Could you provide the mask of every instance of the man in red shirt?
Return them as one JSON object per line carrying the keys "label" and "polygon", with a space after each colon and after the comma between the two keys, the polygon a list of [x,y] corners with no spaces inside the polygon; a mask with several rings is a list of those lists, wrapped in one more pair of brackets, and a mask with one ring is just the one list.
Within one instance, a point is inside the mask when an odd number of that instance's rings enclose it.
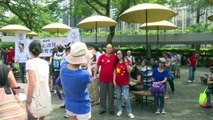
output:
{"label": "man in red shirt", "polygon": [[14,61],[15,51],[14,52],[13,47],[10,47],[10,50],[7,51],[7,60],[8,66],[9,64],[12,69],[12,65]]}
{"label": "man in red shirt", "polygon": [[194,82],[195,78],[194,72],[196,71],[196,68],[198,60],[199,55],[200,54],[196,53],[195,54],[189,57],[188,60],[189,71],[188,82],[191,82],[189,83]]}
{"label": "man in red shirt", "polygon": [[99,69],[100,65],[101,66],[100,75],[100,109],[99,114],[102,114],[106,112],[106,104],[107,94],[108,96],[108,108],[111,115],[114,115],[114,93],[113,78],[114,68],[115,66],[116,56],[113,52],[113,48],[111,44],[107,44],[106,49],[106,53],[101,55],[98,60],[96,64],[97,64],[94,71],[94,80],[96,80],[96,74]]}

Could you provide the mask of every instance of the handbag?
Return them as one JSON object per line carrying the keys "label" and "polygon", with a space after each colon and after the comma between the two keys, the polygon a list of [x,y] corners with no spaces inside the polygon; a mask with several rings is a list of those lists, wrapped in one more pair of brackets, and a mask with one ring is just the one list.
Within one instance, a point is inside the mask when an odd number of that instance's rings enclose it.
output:
{"label": "handbag", "polygon": [[165,93],[166,90],[164,84],[160,83],[159,85],[156,85],[155,82],[153,82],[151,88],[151,92],[152,94],[159,93]]}
{"label": "handbag", "polygon": [[2,77],[5,82],[6,82],[6,84],[5,86],[0,88],[0,119],[3,120],[25,120],[26,118],[26,113],[25,109],[18,96],[13,94],[13,92],[11,88],[9,86],[8,80],[6,76],[7,76],[7,74],[5,70],[4,70],[6,67],[2,65],[1,64],[2,72]]}
{"label": "handbag", "polygon": [[45,85],[44,84],[40,84],[40,79],[38,75],[37,68],[36,68],[34,72],[35,73],[36,83],[33,93],[33,96],[30,104],[32,115],[33,113],[33,116],[37,118],[38,117],[46,116],[46,115],[50,114],[51,110],[52,112],[51,98],[48,94],[48,92],[45,88]]}
{"label": "handbag", "polygon": [[199,105],[201,106],[207,103],[207,98],[206,91],[208,87],[201,93],[200,92],[199,101]]}

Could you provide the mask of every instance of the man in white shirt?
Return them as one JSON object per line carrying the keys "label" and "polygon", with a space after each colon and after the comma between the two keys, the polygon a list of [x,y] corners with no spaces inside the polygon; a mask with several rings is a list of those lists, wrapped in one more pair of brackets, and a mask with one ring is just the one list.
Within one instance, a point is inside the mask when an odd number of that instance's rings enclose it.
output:
{"label": "man in white shirt", "polygon": [[128,49],[126,58],[130,61],[131,61],[131,64],[134,65],[135,63],[135,59],[132,55],[131,57],[131,51],[129,50]]}
{"label": "man in white shirt", "polygon": [[24,44],[22,43],[19,44],[19,49],[20,51],[17,55],[16,59],[16,63],[19,63],[20,74],[21,82],[24,83],[25,83],[25,78],[24,80],[25,73],[26,69],[25,71],[26,67],[26,62],[29,58],[30,60],[30,56],[28,52],[24,50]]}

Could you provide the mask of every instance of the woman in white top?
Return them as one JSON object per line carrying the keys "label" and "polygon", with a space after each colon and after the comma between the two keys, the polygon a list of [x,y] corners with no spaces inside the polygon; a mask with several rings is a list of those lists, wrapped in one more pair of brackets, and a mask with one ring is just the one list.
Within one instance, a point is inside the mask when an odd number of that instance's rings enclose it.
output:
{"label": "woman in white top", "polygon": [[[26,66],[28,85],[27,95],[26,106],[28,114],[29,119],[33,119],[36,118],[40,120],[43,120],[45,117],[45,115],[49,114],[52,108],[51,107],[51,96],[50,91],[48,86],[48,82],[49,68],[48,62],[40,58],[39,59],[39,55],[42,51],[42,48],[40,42],[36,40],[32,42],[31,42],[29,46],[29,50],[31,57],[31,59],[26,62]],[[42,113],[35,112],[35,108],[31,106],[34,101],[36,101],[38,102],[40,106],[48,107],[50,109],[48,113],[40,114]],[[43,101],[37,97],[43,95],[45,100]],[[42,91],[43,92],[38,92],[38,91]],[[49,106],[45,105],[48,104]]]}

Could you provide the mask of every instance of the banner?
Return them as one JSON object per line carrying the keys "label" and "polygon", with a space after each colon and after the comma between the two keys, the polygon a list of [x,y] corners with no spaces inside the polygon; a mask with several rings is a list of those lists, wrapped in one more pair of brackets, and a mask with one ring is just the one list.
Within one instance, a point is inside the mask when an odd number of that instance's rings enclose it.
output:
{"label": "banner", "polygon": [[28,46],[26,43],[26,33],[20,32],[16,31],[18,32],[15,32],[15,59],[17,59],[17,55],[20,53],[19,49],[19,45],[20,43],[24,44],[25,51],[26,50],[28,49],[25,49],[29,47]]}
{"label": "banner", "polygon": [[68,38],[69,42],[73,43],[78,42],[80,42],[80,38],[79,29],[77,28],[72,28],[72,29],[69,33]]}

